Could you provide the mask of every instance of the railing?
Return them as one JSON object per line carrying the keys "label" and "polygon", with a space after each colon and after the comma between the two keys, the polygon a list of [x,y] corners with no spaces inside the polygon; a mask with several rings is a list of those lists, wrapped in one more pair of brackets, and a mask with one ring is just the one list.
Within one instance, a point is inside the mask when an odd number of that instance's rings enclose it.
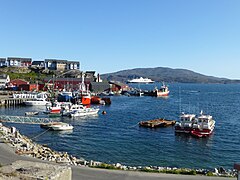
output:
{"label": "railing", "polygon": [[37,124],[46,123],[52,122],[53,121],[48,118],[41,118],[33,117],[17,116],[12,116],[0,115],[0,121],[3,122],[19,123]]}

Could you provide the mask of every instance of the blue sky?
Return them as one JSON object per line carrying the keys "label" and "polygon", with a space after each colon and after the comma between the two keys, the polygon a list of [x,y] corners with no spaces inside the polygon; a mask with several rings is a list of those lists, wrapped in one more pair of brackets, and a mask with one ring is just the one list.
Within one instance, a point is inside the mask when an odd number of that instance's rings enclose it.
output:
{"label": "blue sky", "polygon": [[59,0],[43,0],[39,1],[29,0],[14,0],[8,1],[0,0],[0,57],[7,57],[11,56],[22,57],[30,57],[34,60],[42,60],[46,58],[54,58],[80,61],[82,70],[95,70],[100,73],[108,73],[126,69],[150,67],[159,67],[182,68],[192,70],[207,75],[237,79],[240,79],[240,1],[238,0],[84,0],[86,1],[78,0],[65,1]]}

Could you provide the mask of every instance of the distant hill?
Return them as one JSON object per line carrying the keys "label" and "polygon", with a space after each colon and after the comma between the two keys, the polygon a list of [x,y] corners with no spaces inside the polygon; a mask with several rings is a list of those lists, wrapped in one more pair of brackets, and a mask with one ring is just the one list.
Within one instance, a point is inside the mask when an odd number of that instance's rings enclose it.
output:
{"label": "distant hill", "polygon": [[225,78],[221,78],[210,76],[208,76],[188,70],[184,69],[175,69],[163,67],[158,67],[154,68],[140,68],[125,70],[120,71],[101,75],[102,80],[113,80],[123,82],[125,82],[130,79],[142,77],[146,77],[158,82],[162,82],[162,81],[170,83],[172,82],[187,83],[240,83],[240,80],[233,80]]}

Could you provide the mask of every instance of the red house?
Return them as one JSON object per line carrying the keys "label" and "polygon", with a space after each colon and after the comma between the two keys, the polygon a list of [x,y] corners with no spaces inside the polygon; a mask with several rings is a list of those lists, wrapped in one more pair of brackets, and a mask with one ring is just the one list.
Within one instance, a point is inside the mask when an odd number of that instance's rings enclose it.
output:
{"label": "red house", "polygon": [[[80,86],[80,85],[82,82],[82,78],[57,78],[53,80],[54,79],[52,79],[48,78],[44,79],[45,84],[46,82],[46,86],[48,86],[52,87],[54,83],[54,89],[56,89],[60,90],[65,89],[78,90]],[[89,88],[90,80],[91,79],[85,78],[84,82],[87,88],[87,85]]]}
{"label": "red house", "polygon": [[24,84],[26,85],[30,83],[29,82],[21,79],[13,79],[15,80],[11,80],[10,83],[12,86],[20,87],[18,86]]}

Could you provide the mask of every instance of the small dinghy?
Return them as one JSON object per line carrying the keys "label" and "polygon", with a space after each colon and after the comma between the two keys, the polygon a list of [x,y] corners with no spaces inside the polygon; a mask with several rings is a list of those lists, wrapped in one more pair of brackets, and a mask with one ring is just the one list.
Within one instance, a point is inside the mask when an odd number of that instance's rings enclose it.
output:
{"label": "small dinghy", "polygon": [[25,112],[25,115],[28,116],[38,115],[40,113],[36,111],[32,112]]}

